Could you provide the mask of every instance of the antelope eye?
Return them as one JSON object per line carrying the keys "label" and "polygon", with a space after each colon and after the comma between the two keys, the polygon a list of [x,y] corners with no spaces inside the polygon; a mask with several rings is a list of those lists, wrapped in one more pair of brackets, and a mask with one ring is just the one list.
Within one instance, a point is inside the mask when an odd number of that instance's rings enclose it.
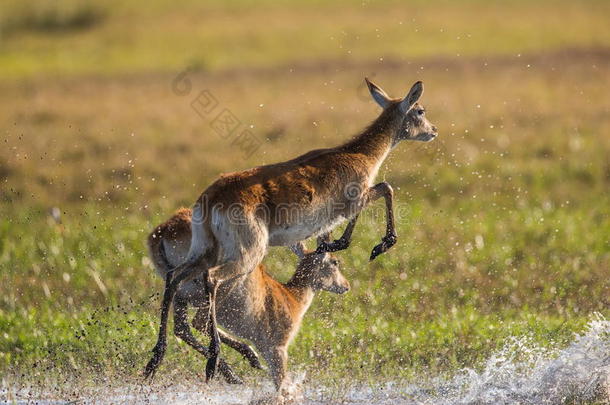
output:
{"label": "antelope eye", "polygon": [[417,114],[421,116],[422,115],[424,115],[425,111],[426,110],[421,109],[417,111]]}
{"label": "antelope eye", "polygon": [[331,265],[336,266],[339,264],[338,260],[336,259],[331,259],[330,261]]}

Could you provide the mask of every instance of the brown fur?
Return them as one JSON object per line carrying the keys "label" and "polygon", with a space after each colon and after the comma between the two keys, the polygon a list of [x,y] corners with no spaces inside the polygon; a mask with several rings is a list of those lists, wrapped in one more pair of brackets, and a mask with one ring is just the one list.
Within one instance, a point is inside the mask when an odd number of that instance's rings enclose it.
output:
{"label": "brown fur", "polygon": [[[201,194],[193,208],[192,238],[189,251],[183,262],[173,270],[175,277],[167,282],[162,305],[159,335],[152,357],[146,367],[145,376],[153,375],[165,353],[167,320],[171,303],[180,283],[203,275],[207,287],[212,338],[210,348],[211,358],[206,368],[206,376],[211,379],[215,374],[220,346],[220,339],[216,330],[216,293],[222,284],[247,275],[255,270],[264,257],[268,246],[292,246],[312,236],[327,233],[345,219],[352,219],[345,234],[351,235],[358,214],[370,202],[382,197],[386,200],[387,225],[385,238],[372,251],[371,260],[395,244],[396,238],[392,208],[392,189],[387,183],[373,184],[380,166],[392,148],[402,140],[430,141],[437,136],[436,128],[424,118],[424,110],[416,104],[423,91],[422,82],[415,83],[405,98],[400,100],[391,99],[378,87],[367,80],[372,97],[383,109],[381,115],[362,133],[339,147],[312,151],[288,161],[224,175],[212,184]],[[322,251],[330,251],[348,247],[348,243],[321,245]],[[347,192],[348,188],[356,191],[355,196]]]}
{"label": "brown fur", "polygon": [[311,151],[296,158],[285,162],[258,167],[239,172],[225,174],[206,189],[199,201],[209,203],[213,201],[226,206],[237,203],[254,210],[258,206],[267,206],[271,211],[271,218],[275,218],[275,209],[280,203],[285,204],[309,205],[324,202],[337,190],[343,193],[343,185],[348,180],[359,175],[364,177],[375,163],[380,160],[392,144],[391,132],[397,124],[391,111],[384,111],[381,116],[360,135],[338,147]]}
{"label": "brown fur", "polygon": [[[298,330],[303,316],[312,301],[315,291],[322,289],[338,293],[346,292],[349,288],[349,283],[343,277],[339,271],[334,258],[327,254],[316,254],[312,252],[303,253],[292,278],[285,284],[279,283],[266,272],[264,265],[260,264],[247,276],[222,285],[218,293],[218,321],[221,326],[241,338],[251,341],[267,362],[278,390],[284,381],[287,357],[287,347]],[[182,208],[167,221],[155,228],[148,238],[148,246],[155,266],[159,274],[163,276],[188,253],[188,246],[174,242],[190,239],[191,210]],[[200,307],[193,323],[196,328],[205,332],[208,311],[203,292],[198,288],[192,289],[187,283],[177,294]],[[168,261],[161,246],[169,247],[172,252],[173,261]]]}

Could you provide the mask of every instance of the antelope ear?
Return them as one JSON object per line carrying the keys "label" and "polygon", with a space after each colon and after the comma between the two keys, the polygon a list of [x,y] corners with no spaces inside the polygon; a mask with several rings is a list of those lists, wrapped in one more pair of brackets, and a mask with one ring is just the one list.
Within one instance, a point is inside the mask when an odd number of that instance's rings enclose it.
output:
{"label": "antelope ear", "polygon": [[291,249],[291,250],[299,259],[303,259],[303,258],[305,255],[305,251],[306,249],[303,243],[304,242],[299,242],[289,248]]}
{"label": "antelope ear", "polygon": [[408,112],[411,108],[419,99],[423,93],[423,84],[421,81],[417,81],[412,87],[406,97],[402,100],[400,104],[400,108],[404,113]]}
{"label": "antelope ear", "polygon": [[365,81],[371,94],[371,95],[378,105],[385,109],[390,103],[390,97],[379,87],[373,83],[367,78],[365,76]]}

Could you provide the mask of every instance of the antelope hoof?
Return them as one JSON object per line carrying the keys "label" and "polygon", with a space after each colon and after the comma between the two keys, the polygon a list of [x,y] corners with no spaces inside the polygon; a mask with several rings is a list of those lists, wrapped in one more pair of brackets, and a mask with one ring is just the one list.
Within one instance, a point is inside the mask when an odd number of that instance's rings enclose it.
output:
{"label": "antelope hoof", "polygon": [[375,246],[371,253],[370,260],[371,261],[381,254],[386,252],[388,250],[396,243],[397,239],[396,235],[391,234],[383,237],[381,243]]}
{"label": "antelope hoof", "polygon": [[144,375],[144,379],[152,379],[164,356],[166,348],[166,343],[157,343],[157,345],[153,348],[152,353],[153,351],[153,356],[146,366],[145,368]]}
{"label": "antelope hoof", "polygon": [[347,249],[349,246],[349,242],[344,239],[337,239],[330,243],[323,242],[319,245],[315,252],[316,254],[320,254],[328,252],[335,252]]}
{"label": "antelope hoof", "polygon": [[219,358],[216,354],[216,356],[210,357],[207,362],[206,365],[206,383],[213,379],[216,373],[217,368],[218,366]]}

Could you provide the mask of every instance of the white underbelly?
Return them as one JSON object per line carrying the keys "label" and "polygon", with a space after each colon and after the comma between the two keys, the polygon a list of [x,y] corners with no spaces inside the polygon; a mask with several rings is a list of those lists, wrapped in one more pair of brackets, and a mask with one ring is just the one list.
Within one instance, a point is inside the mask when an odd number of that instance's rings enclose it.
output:
{"label": "white underbelly", "polygon": [[321,212],[310,215],[307,215],[300,221],[284,225],[278,225],[272,228],[269,237],[269,246],[290,246],[314,236],[330,231],[340,224],[345,221],[345,217],[337,212],[336,216],[326,212]]}

